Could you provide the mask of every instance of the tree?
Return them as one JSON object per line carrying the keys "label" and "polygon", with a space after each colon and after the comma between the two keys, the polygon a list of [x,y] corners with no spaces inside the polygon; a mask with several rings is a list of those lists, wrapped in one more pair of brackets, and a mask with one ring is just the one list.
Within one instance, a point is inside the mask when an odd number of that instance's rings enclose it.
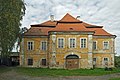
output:
{"label": "tree", "polygon": [[120,56],[115,56],[115,67],[120,68]]}
{"label": "tree", "polygon": [[25,5],[23,0],[0,0],[0,47],[2,48],[1,55],[1,59],[6,58],[8,58],[9,54],[13,48],[14,44],[16,41],[18,37],[20,30],[21,23],[19,22],[21,21],[23,16],[24,16],[25,12]]}

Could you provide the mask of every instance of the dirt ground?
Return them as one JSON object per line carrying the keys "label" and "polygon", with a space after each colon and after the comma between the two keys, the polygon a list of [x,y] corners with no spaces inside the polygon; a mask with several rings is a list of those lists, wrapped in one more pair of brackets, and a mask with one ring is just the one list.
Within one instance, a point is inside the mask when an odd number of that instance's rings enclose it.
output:
{"label": "dirt ground", "polygon": [[9,71],[5,73],[0,74],[0,80],[109,80],[111,78],[116,77],[120,77],[120,73],[111,74],[107,75],[99,76],[73,76],[59,77],[34,77],[21,75],[17,73],[13,70],[12,70],[10,71]]}

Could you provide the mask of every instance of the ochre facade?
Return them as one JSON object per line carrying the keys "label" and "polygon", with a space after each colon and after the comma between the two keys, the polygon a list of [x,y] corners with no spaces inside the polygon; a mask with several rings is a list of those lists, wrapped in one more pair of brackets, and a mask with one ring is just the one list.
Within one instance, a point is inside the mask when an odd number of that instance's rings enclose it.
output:
{"label": "ochre facade", "polygon": [[[68,14],[66,14],[62,19],[58,21],[52,20],[39,24],[35,25],[31,25],[31,27],[28,31],[24,33],[21,44],[20,51],[20,66],[31,67],[40,67],[59,68],[69,69],[88,68],[99,68],[110,67],[114,67],[115,46],[115,38],[116,36],[109,33],[105,31],[102,27],[103,26],[99,26],[88,24],[75,18]],[[92,43],[95,42],[95,44]]]}

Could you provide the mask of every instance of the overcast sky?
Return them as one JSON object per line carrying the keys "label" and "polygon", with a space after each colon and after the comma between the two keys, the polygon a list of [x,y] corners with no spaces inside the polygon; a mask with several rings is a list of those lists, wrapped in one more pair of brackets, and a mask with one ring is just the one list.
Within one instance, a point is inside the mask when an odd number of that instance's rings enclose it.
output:
{"label": "overcast sky", "polygon": [[120,0],[24,0],[26,4],[26,13],[23,19],[22,23],[22,27],[26,27],[30,28],[30,24],[42,23],[43,22],[50,19],[49,17],[52,13],[54,15],[56,20],[58,20],[62,18],[66,13],[69,13],[75,17],[79,15],[81,19],[82,20],[89,23],[105,26],[103,28],[109,32],[115,35],[117,35],[116,42],[116,51],[119,56],[120,54],[120,22]]}

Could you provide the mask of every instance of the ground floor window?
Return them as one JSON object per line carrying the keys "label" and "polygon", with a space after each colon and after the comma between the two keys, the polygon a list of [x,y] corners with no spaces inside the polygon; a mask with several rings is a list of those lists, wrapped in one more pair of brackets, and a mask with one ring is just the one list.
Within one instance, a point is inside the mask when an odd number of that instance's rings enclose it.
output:
{"label": "ground floor window", "polygon": [[46,66],[46,59],[42,59],[42,65],[45,66]]}
{"label": "ground floor window", "polygon": [[28,65],[33,65],[33,59],[28,59]]}
{"label": "ground floor window", "polygon": [[97,60],[96,58],[93,58],[93,65],[95,65]]}
{"label": "ground floor window", "polygon": [[104,63],[106,67],[108,64],[108,58],[104,58]]}

